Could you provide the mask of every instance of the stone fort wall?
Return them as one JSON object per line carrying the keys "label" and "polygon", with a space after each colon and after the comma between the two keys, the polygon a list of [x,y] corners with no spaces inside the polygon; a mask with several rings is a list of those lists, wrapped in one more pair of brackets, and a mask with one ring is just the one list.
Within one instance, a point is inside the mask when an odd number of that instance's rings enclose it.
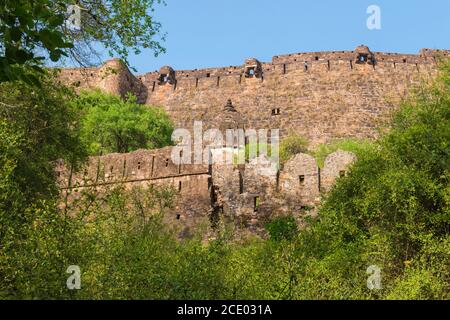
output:
{"label": "stone fort wall", "polygon": [[[375,138],[379,124],[386,119],[396,102],[407,94],[409,88],[424,78],[435,77],[437,70],[437,62],[441,56],[450,56],[450,50],[422,49],[418,55],[372,52],[366,46],[359,46],[353,51],[303,53],[274,56],[270,64],[249,58],[240,66],[191,70],[174,70],[166,65],[158,71],[134,76],[120,60],[114,59],[97,68],[73,69],[61,69],[61,80],[78,88],[98,88],[104,91],[123,96],[129,92],[136,95],[140,103],[163,107],[172,119],[176,128],[192,129],[193,122],[203,120],[205,128],[233,124],[234,128],[251,129],[280,129],[281,138],[291,133],[296,133],[306,138],[312,146],[342,137]],[[257,159],[242,165],[175,165],[171,159],[171,147],[154,150],[140,150],[126,154],[111,154],[99,157],[91,157],[83,169],[73,172],[60,163],[56,169],[61,190],[75,198],[82,188],[90,187],[99,188],[121,183],[128,187],[170,184],[179,192],[174,209],[168,218],[184,227],[184,232],[196,223],[196,218],[208,218],[215,215],[231,219],[241,225],[258,230],[267,217],[278,212],[299,213],[318,206],[321,192],[328,191],[339,177],[345,175],[355,156],[347,152],[339,151],[329,155],[320,169],[312,155],[298,154],[279,168],[267,159]],[[233,106],[230,101],[224,109],[226,99],[233,99]]]}
{"label": "stone fort wall", "polygon": [[[239,165],[215,163],[207,164],[173,164],[171,156],[173,146],[155,150],[138,150],[127,154],[114,153],[101,156],[90,157],[83,167],[76,170],[67,167],[60,161],[56,166],[56,177],[63,196],[73,200],[80,196],[85,188],[94,189],[100,193],[110,186],[122,185],[128,190],[134,187],[171,186],[177,192],[174,205],[165,219],[167,223],[180,226],[183,234],[189,234],[189,229],[200,222],[209,224],[214,216],[232,222],[256,232],[261,231],[265,222],[274,215],[290,213],[300,217],[305,213],[304,208],[314,208],[319,204],[321,192],[329,190],[337,178],[346,174],[355,158],[353,154],[339,150],[326,157],[324,169],[320,170],[313,156],[306,154],[298,154],[284,164],[281,168],[263,155]],[[217,150],[221,153],[233,152],[226,148]]]}
{"label": "stone fort wall", "polygon": [[111,60],[97,68],[61,70],[61,79],[80,88],[99,88],[105,91],[122,95],[131,92],[137,96],[140,103],[161,106],[168,112],[176,127],[191,128],[194,120],[203,120],[206,127],[219,115],[226,100],[231,98],[244,123],[244,128],[261,129],[279,128],[282,137],[294,132],[305,137],[313,145],[328,142],[332,139],[346,137],[371,138],[376,137],[376,129],[386,118],[396,102],[406,94],[409,88],[423,78],[433,77],[436,73],[436,62],[439,56],[450,56],[450,50],[422,49],[419,54],[403,54],[372,52],[366,47],[361,46],[352,51],[302,53],[274,56],[271,62],[260,62],[255,59],[248,59],[240,66],[191,70],[174,70],[167,66],[157,71],[135,76],[118,60]]}

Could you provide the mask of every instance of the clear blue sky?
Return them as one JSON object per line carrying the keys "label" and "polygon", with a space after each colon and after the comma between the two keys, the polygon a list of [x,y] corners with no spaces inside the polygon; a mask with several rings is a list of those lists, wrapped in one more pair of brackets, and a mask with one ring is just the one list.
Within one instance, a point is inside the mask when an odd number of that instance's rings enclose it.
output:
{"label": "clear blue sky", "polygon": [[[431,48],[450,49],[450,0],[347,0],[343,1],[326,0],[167,0],[167,6],[157,6],[156,19],[162,23],[168,38],[164,44],[168,52],[156,58],[150,52],[144,51],[138,56],[131,56],[130,63],[141,73],[157,70],[161,65],[170,65],[175,69],[190,69],[221,66],[241,65],[246,57],[255,57],[263,61],[270,61],[273,55],[299,52],[318,51],[353,50],[358,44],[366,44],[374,51],[380,51],[406,53],[417,53],[420,48]],[[369,16],[366,12],[367,7],[373,4],[381,7],[381,30],[369,30],[366,26],[366,21]]]}

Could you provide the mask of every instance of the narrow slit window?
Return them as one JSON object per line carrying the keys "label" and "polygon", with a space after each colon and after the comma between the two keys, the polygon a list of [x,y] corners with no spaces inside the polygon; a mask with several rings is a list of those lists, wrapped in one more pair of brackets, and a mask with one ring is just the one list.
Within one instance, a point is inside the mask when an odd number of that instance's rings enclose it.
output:
{"label": "narrow slit window", "polygon": [[178,191],[181,192],[182,187],[182,183],[183,182],[179,181],[178,186]]}
{"label": "narrow slit window", "polygon": [[304,184],[305,180],[305,175],[299,175],[299,184],[302,185]]}
{"label": "narrow slit window", "polygon": [[260,200],[259,196],[257,196],[253,198],[254,202],[254,212],[258,212],[260,205]]}

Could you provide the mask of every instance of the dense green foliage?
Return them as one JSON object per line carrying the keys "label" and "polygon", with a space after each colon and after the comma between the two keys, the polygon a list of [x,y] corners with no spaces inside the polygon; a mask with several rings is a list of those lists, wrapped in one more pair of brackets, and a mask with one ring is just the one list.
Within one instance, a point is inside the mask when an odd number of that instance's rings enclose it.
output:
{"label": "dense green foliage", "polygon": [[[228,229],[218,231],[217,238],[206,243],[199,233],[191,239],[177,240],[176,232],[163,223],[165,210],[173,204],[174,191],[163,187],[126,191],[116,187],[99,196],[95,190],[84,190],[78,200],[65,206],[57,206],[50,196],[42,197],[33,185],[28,189],[27,179],[42,179],[19,171],[17,164],[23,163],[22,144],[30,139],[27,145],[42,164],[60,154],[59,144],[51,145],[52,139],[33,148],[35,139],[22,132],[27,127],[17,120],[18,126],[6,126],[10,119],[3,116],[0,131],[2,153],[0,172],[2,235],[0,251],[0,297],[5,298],[130,299],[435,299],[450,299],[450,189],[449,185],[450,147],[450,64],[443,66],[438,82],[418,88],[393,117],[390,131],[358,155],[358,159],[345,177],[339,178],[334,188],[325,197],[317,219],[309,219],[307,228],[295,233],[291,218],[278,218],[267,225],[270,240],[253,237],[231,238]],[[66,285],[66,267],[77,264],[82,270],[80,290],[67,290]],[[367,289],[368,266],[378,266],[381,270],[381,289]],[[55,114],[41,129],[61,123]],[[22,202],[21,193],[26,191],[33,195],[32,201]],[[38,156],[38,149],[45,150]]]}
{"label": "dense green foliage", "polygon": [[81,134],[84,142],[87,144],[90,154],[96,154],[116,152],[125,153],[141,148],[151,149],[163,147],[171,144],[171,136],[173,129],[170,119],[162,109],[141,104],[137,104],[134,96],[130,95],[124,100],[117,96],[94,91],[95,92],[83,92],[75,101],[76,106],[80,109],[82,115],[81,124]]}
{"label": "dense green foliage", "polygon": [[8,228],[8,224],[4,222],[11,218],[20,220],[26,217],[22,214],[11,214],[33,203],[39,198],[50,199],[57,193],[54,183],[53,161],[63,159],[69,163],[76,164],[84,158],[85,153],[79,138],[78,129],[76,125],[77,111],[67,102],[72,96],[71,92],[56,84],[52,76],[42,76],[36,75],[45,86],[41,89],[37,89],[22,82],[5,82],[0,84],[0,206],[1,226],[2,230]]}
{"label": "dense green foliage", "polygon": [[291,216],[283,216],[274,218],[269,222],[265,226],[265,227],[269,234],[269,238],[276,241],[287,240],[291,240],[295,238],[299,231],[299,229],[295,217]]}
{"label": "dense green foliage", "polygon": [[[81,64],[89,63],[92,56],[96,55],[93,48],[100,45],[107,49],[111,56],[116,55],[126,62],[129,51],[138,54],[142,48],[150,48],[156,55],[164,50],[156,38],[161,32],[161,25],[153,19],[152,15],[156,4],[162,0],[102,0],[98,1],[82,0],[77,1],[65,0],[13,0],[0,1],[0,82],[14,80],[20,80],[39,85],[39,78],[35,75],[36,70],[43,72],[41,68],[48,58],[54,62],[58,62],[64,57],[69,57]],[[78,5],[77,10],[70,5]]]}
{"label": "dense green foliage", "polygon": [[[29,230],[31,226],[37,227],[38,219],[44,219],[47,223],[42,224],[43,229],[54,228],[54,221],[45,219],[49,208],[51,209],[58,194],[55,184],[54,161],[64,159],[67,163],[75,166],[84,159],[85,153],[80,140],[76,123],[78,118],[76,110],[67,102],[71,99],[72,93],[66,89],[56,84],[52,76],[48,75],[34,74],[43,85],[41,89],[37,89],[21,81],[11,82],[4,82],[0,84],[0,244],[0,266],[1,290],[8,288],[8,282],[14,278],[20,265],[14,262],[17,252],[25,253],[32,260],[34,251],[30,247],[33,243],[31,238],[40,234],[33,234],[30,238]],[[43,263],[51,265],[52,261],[46,259]]]}

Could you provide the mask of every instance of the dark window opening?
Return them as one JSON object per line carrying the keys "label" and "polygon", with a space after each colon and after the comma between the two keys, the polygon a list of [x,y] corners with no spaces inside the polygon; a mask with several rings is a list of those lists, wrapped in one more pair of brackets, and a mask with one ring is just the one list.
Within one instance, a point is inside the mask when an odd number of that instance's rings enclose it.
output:
{"label": "dark window opening", "polygon": [[112,173],[114,168],[113,166],[110,166],[110,173]]}
{"label": "dark window opening", "polygon": [[161,74],[159,78],[159,79],[161,83],[165,83],[168,82],[169,79],[168,74]]}
{"label": "dark window opening", "polygon": [[286,74],[286,64],[283,64],[283,74]]}
{"label": "dark window opening", "polygon": [[141,162],[138,162],[138,166],[137,169],[140,170],[141,168]]}
{"label": "dark window opening", "polygon": [[405,59],[403,59],[403,63],[406,63],[407,60]]}
{"label": "dark window opening", "polygon": [[177,214],[176,217],[177,220],[180,220],[180,214]]}
{"label": "dark window opening", "polygon": [[340,170],[342,171],[339,171],[339,175],[340,177],[344,177],[346,173],[344,170]]}
{"label": "dark window opening", "polygon": [[165,167],[168,167],[169,163],[169,159],[166,159],[165,162]]}
{"label": "dark window opening", "polygon": [[179,180],[178,187],[178,191],[181,192],[182,184],[181,180],[180,182]]}
{"label": "dark window opening", "polygon": [[276,108],[272,109],[272,115],[279,115],[280,113],[280,108]]}
{"label": "dark window opening", "polygon": [[258,212],[260,204],[260,200],[259,196],[255,196],[253,200],[254,200],[254,212]]}
{"label": "dark window opening", "polygon": [[210,73],[207,73],[206,76],[208,79],[210,77]]}
{"label": "dark window opening", "polygon": [[299,181],[300,185],[303,185],[305,181],[305,176],[303,175],[299,175]]}
{"label": "dark window opening", "polygon": [[318,61],[319,59],[318,55],[317,57],[316,55],[315,60]]}
{"label": "dark window opening", "polygon": [[306,62],[305,61],[304,66],[305,71],[308,71],[308,63]]}

